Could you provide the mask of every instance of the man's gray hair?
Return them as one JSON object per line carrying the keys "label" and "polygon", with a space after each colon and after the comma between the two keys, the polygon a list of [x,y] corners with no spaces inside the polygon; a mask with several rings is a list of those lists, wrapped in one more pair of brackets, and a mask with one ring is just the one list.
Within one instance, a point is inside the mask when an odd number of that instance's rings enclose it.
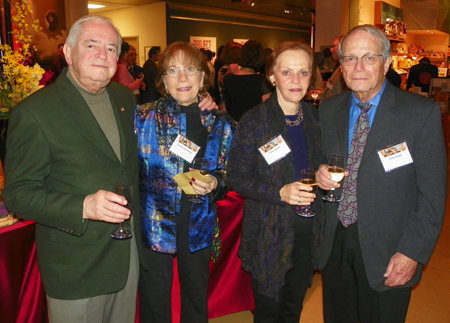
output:
{"label": "man's gray hair", "polygon": [[72,49],[76,47],[82,29],[82,25],[87,22],[92,21],[103,22],[109,24],[116,30],[118,39],[117,44],[117,53],[121,52],[120,51],[120,47],[122,43],[122,38],[120,33],[117,27],[115,27],[111,19],[101,16],[84,16],[75,22],[71,28],[68,36],[66,42]]}
{"label": "man's gray hair", "polygon": [[391,44],[388,38],[385,33],[375,26],[367,24],[365,25],[360,25],[355,27],[348,32],[341,40],[339,49],[338,53],[340,58],[342,58],[344,53],[345,41],[348,36],[356,32],[360,31],[364,31],[373,36],[379,39],[381,44],[381,54],[385,63],[390,56],[391,58]]}

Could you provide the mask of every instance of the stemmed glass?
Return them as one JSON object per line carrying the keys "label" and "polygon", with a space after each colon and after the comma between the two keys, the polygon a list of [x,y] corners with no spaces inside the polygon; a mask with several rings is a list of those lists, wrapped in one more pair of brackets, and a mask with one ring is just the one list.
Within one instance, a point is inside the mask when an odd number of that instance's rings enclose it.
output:
{"label": "stemmed glass", "polygon": [[[339,182],[344,178],[345,164],[345,160],[343,156],[335,155],[331,155],[329,159],[329,161],[327,169],[331,176],[331,179],[337,182]],[[340,198],[335,195],[335,190],[334,188],[330,188],[330,190],[327,195],[322,197],[323,200],[330,202],[340,202]]]}
{"label": "stemmed glass", "polygon": [[[119,195],[125,197],[128,203],[125,207],[132,211],[133,205],[133,187],[130,185],[125,183],[121,183],[114,186],[114,192]],[[132,237],[132,233],[128,228],[130,219],[120,223],[118,229],[111,233],[111,237],[115,239],[122,240],[127,239]]]}
{"label": "stemmed glass", "polygon": [[[203,158],[195,158],[192,162],[192,168],[196,170],[199,170],[202,175],[206,175],[209,174],[208,170],[203,169],[201,168],[207,166],[207,161]],[[189,195],[189,201],[193,203],[201,203],[205,200],[205,196],[200,194],[195,194],[193,195]]]}
{"label": "stemmed glass", "polygon": [[318,96],[319,98],[319,93],[315,91],[312,91],[310,94],[311,96],[314,101],[313,100],[313,105],[315,106],[319,105],[317,103]]}
{"label": "stemmed glass", "polygon": [[[301,171],[299,183],[303,185],[312,187],[313,190],[308,192],[316,194],[317,189],[317,183],[315,179],[315,173],[314,169],[302,169]],[[297,214],[302,217],[312,217],[316,214],[310,209],[311,205],[306,205],[308,206],[297,206],[296,209]]]}

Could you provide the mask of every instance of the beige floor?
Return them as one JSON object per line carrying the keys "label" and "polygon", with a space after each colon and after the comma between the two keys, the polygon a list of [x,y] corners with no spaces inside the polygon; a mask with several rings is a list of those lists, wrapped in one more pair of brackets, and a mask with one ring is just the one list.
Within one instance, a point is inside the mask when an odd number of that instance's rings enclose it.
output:
{"label": "beige floor", "polygon": [[[450,322],[450,200],[448,197],[446,216],[443,229],[436,247],[429,263],[426,267],[424,271],[422,280],[419,285],[414,288],[407,318],[406,323],[443,323]],[[315,275],[313,284],[307,293],[300,323],[323,323],[322,308],[322,284],[320,275]],[[225,316],[210,320],[210,323],[253,323],[253,317],[250,311],[246,311]]]}

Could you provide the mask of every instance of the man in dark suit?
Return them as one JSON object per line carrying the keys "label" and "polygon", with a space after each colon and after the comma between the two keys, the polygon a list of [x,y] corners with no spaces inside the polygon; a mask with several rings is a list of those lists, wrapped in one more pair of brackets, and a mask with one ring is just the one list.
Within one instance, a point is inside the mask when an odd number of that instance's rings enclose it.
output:
{"label": "man in dark suit", "polygon": [[405,321],[411,293],[411,288],[419,282],[423,267],[429,260],[441,229],[444,213],[446,194],[446,154],[443,138],[439,105],[428,99],[396,88],[385,79],[391,60],[390,44],[388,38],[374,26],[364,25],[352,29],[342,40],[339,54],[345,81],[351,91],[333,97],[323,102],[319,110],[322,128],[323,156],[340,155],[347,157],[346,176],[341,185],[332,181],[326,165],[321,165],[316,175],[319,186],[326,191],[334,187],[342,200],[338,203],[325,202],[326,216],[322,249],[318,266],[323,269],[325,322],[365,323],[370,322],[397,323]]}
{"label": "man in dark suit", "polygon": [[[32,95],[15,108],[11,115],[7,141],[8,151],[5,168],[6,182],[4,197],[8,209],[23,218],[37,222],[36,237],[39,265],[48,303],[49,322],[118,322],[134,322],[135,315],[138,274],[138,251],[140,244],[139,206],[137,202],[132,212],[126,208],[127,199],[112,192],[114,184],[125,182],[133,186],[137,201],[138,181],[137,143],[134,133],[133,121],[135,97],[129,89],[117,83],[110,81],[116,70],[121,41],[121,36],[110,20],[104,17],[90,16],[79,19],[72,27],[63,50],[69,66],[63,71],[55,82]],[[133,236],[130,240],[116,240],[111,238],[111,232],[117,229],[119,223],[130,219]]]}
{"label": "man in dark suit", "polygon": [[338,53],[340,47],[340,43],[344,35],[340,35],[333,40],[332,45],[330,50],[332,57],[335,62],[334,70],[333,73],[328,80],[325,89],[322,94],[320,100],[321,102],[335,95],[339,94],[348,90],[348,88],[344,81],[342,73],[342,69],[340,65]]}
{"label": "man in dark suit", "polygon": [[130,73],[133,77],[135,79],[140,78],[144,73],[143,68],[140,66],[136,64],[137,56],[136,48],[130,44],[130,48],[128,52],[127,63],[128,61],[128,69]]}
{"label": "man in dark suit", "polygon": [[148,60],[144,63],[143,67],[144,73],[144,81],[146,85],[146,90],[142,92],[142,103],[146,103],[151,102],[158,100],[161,96],[156,87],[155,81],[157,72],[156,64],[159,58],[161,50],[159,46],[153,46],[149,51],[148,56]]}
{"label": "man in dark suit", "polygon": [[430,84],[432,78],[438,78],[438,67],[431,64],[430,59],[426,57],[419,60],[419,64],[413,65],[410,69],[407,82],[407,90],[414,86],[421,86],[421,92],[429,92]]}

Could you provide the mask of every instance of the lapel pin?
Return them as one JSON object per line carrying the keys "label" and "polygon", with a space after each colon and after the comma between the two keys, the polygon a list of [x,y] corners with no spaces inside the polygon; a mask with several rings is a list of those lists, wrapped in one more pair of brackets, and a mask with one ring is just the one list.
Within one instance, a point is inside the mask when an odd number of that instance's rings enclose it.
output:
{"label": "lapel pin", "polygon": [[125,110],[122,106],[120,109],[121,112],[124,112]]}

